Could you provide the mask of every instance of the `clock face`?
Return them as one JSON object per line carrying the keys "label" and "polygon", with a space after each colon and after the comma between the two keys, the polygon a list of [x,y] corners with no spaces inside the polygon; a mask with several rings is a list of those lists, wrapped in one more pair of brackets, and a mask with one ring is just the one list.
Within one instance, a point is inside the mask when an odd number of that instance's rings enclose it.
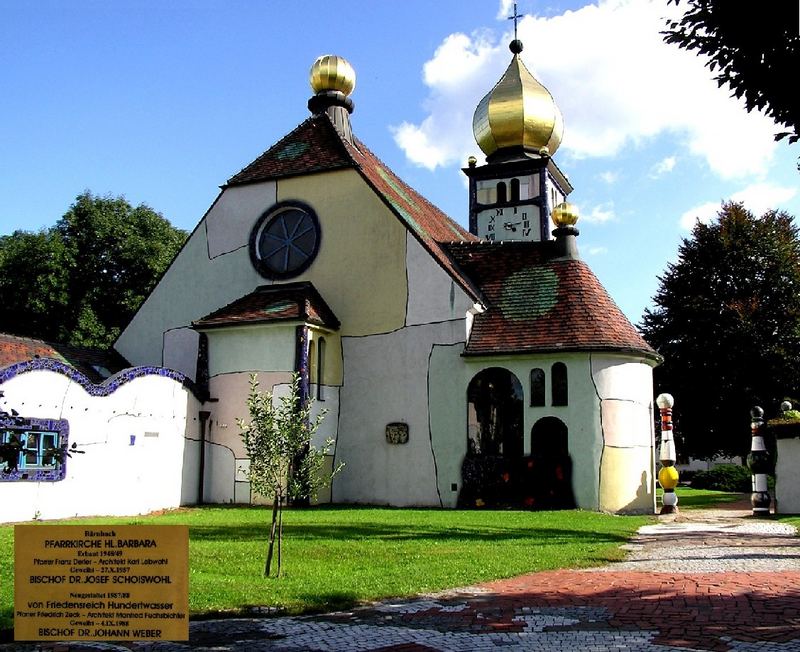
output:
{"label": "clock face", "polygon": [[539,229],[539,211],[537,206],[529,205],[516,206],[488,209],[478,212],[477,217],[478,236],[489,241],[528,240],[538,241],[542,238]]}
{"label": "clock face", "polygon": [[310,207],[299,202],[280,202],[267,211],[257,222],[251,234],[250,245],[251,260],[258,272],[269,279],[284,279],[299,275],[311,265],[319,249],[321,232],[317,216]]}

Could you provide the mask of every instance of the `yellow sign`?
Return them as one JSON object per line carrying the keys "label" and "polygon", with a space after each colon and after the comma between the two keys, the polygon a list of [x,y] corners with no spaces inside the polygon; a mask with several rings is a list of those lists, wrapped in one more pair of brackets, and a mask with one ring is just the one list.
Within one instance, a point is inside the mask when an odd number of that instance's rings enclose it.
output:
{"label": "yellow sign", "polygon": [[51,640],[188,640],[188,526],[82,525],[15,525],[15,572],[14,632],[16,641]]}

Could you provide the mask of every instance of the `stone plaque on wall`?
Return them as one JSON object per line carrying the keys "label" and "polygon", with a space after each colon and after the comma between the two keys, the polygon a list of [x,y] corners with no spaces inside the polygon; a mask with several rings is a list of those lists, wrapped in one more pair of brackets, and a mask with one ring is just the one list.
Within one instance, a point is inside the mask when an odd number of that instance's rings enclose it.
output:
{"label": "stone plaque on wall", "polygon": [[409,428],[407,423],[400,422],[388,423],[386,429],[386,441],[390,444],[404,444],[408,442],[409,434]]}

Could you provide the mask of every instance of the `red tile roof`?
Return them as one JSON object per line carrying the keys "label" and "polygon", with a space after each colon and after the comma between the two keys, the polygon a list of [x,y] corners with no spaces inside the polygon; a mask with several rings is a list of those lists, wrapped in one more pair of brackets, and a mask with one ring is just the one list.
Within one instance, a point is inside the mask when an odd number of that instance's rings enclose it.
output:
{"label": "red tile roof", "polygon": [[332,311],[310,282],[298,282],[278,285],[261,286],[251,293],[193,323],[193,327],[203,329],[242,324],[267,323],[282,321],[300,321],[325,326],[337,330],[340,324]]}
{"label": "red tile roof", "polygon": [[70,346],[36,339],[0,333],[0,368],[37,358],[52,358],[68,364],[82,373],[95,383],[101,382],[110,375],[101,370],[106,369],[112,375],[130,366],[126,360],[115,351]]}
{"label": "red tile roof", "polygon": [[332,170],[354,166],[354,162],[341,137],[336,130],[327,114],[320,114],[306,120],[235,175],[228,180],[227,186],[247,184],[266,180]]}
{"label": "red tile roof", "polygon": [[363,143],[355,139],[353,144],[342,138],[327,114],[323,113],[309,118],[228,181],[228,186],[241,185],[274,179],[346,168],[355,168],[387,206],[415,236],[449,274],[473,297],[477,296],[474,287],[453,265],[451,260],[442,247],[442,243],[453,241],[473,241],[477,239],[403,181],[374,155]]}
{"label": "red tile roof", "polygon": [[553,242],[521,242],[452,244],[447,246],[448,251],[464,274],[476,284],[485,297],[486,311],[475,316],[471,334],[464,355],[515,354],[519,353],[590,350],[635,352],[655,360],[661,359],[657,353],[647,344],[613,301],[585,262],[575,259],[557,258]]}

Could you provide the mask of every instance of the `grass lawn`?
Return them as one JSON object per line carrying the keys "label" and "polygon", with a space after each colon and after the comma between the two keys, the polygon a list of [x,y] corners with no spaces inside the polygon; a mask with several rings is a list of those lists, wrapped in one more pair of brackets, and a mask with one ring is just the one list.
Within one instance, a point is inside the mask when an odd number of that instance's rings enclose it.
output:
{"label": "grass lawn", "polygon": [[[546,569],[597,566],[623,556],[619,546],[651,518],[644,516],[621,517],[582,511],[538,512],[512,511],[473,511],[332,507],[285,511],[284,519],[284,576],[279,580],[262,578],[270,509],[254,507],[204,507],[183,509],[147,517],[72,519],[67,523],[118,524],[188,524],[190,528],[190,607],[192,614],[237,611],[254,605],[278,607],[290,613],[341,608],[366,600],[405,596]],[[0,629],[13,626],[13,526],[0,526]]]}
{"label": "grass lawn", "polygon": [[[675,489],[678,497],[678,509],[696,509],[709,508],[717,506],[724,506],[725,503],[737,502],[743,499],[749,499],[749,494],[726,492],[707,489],[694,489],[690,487],[679,486]],[[661,505],[660,498],[662,491],[659,487],[657,493]]]}

